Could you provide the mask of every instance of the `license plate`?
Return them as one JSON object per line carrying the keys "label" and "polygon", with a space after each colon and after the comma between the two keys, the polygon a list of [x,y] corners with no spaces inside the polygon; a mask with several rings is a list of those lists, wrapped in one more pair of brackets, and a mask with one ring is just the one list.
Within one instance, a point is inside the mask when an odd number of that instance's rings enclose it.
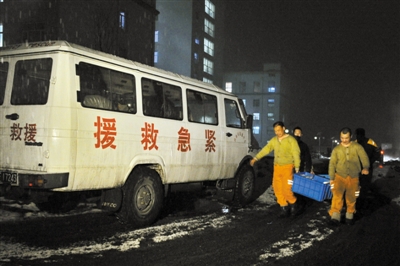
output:
{"label": "license plate", "polygon": [[18,178],[18,173],[8,172],[1,172],[0,181],[3,183],[8,183],[12,185],[18,185],[19,181]]}

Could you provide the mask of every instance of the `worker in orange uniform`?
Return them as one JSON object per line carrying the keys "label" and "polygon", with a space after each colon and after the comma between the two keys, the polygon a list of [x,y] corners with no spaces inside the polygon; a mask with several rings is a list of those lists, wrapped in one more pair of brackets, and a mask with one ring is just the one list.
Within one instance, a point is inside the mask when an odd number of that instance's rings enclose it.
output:
{"label": "worker in orange uniform", "polygon": [[329,213],[331,219],[328,221],[330,225],[340,225],[341,212],[343,205],[343,197],[346,201],[346,224],[350,225],[354,224],[354,214],[356,211],[355,204],[360,193],[359,178],[359,174],[368,175],[370,164],[367,154],[362,146],[356,142],[351,141],[351,132],[350,128],[346,127],[340,130],[340,137],[341,143],[334,148],[332,152],[329,164],[329,172],[331,188],[333,196]]}
{"label": "worker in orange uniform", "polygon": [[297,201],[296,197],[292,191],[293,177],[294,168],[296,173],[299,172],[300,162],[300,149],[296,139],[292,136],[286,133],[284,123],[280,121],[278,121],[273,124],[274,131],[276,136],[271,139],[268,143],[250,162],[251,167],[252,165],[263,157],[274,151],[274,169],[272,186],[278,203],[282,210],[279,216],[282,217],[294,216],[300,214],[302,207]]}

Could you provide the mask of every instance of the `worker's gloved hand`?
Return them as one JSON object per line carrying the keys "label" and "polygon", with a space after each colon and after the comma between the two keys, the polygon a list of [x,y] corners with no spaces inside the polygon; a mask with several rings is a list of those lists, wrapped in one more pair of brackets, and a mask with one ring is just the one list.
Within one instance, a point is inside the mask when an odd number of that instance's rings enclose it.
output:
{"label": "worker's gloved hand", "polygon": [[362,175],[368,175],[369,174],[369,170],[367,169],[363,169],[361,172]]}
{"label": "worker's gloved hand", "polygon": [[257,160],[258,159],[254,158],[250,161],[250,166],[254,166],[255,162],[257,162]]}

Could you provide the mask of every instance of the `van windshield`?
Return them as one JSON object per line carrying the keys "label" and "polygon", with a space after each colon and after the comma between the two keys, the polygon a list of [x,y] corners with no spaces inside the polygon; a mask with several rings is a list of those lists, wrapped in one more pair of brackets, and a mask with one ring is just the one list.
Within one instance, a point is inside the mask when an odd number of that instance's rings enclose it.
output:
{"label": "van windshield", "polygon": [[0,105],[2,105],[4,101],[5,90],[7,77],[8,71],[8,62],[1,63],[0,61]]}
{"label": "van windshield", "polygon": [[52,58],[47,58],[45,59],[23,60],[18,61],[15,66],[15,71],[12,91],[11,100],[11,104],[16,105],[43,105],[47,103],[49,88],[50,79],[52,66]]}

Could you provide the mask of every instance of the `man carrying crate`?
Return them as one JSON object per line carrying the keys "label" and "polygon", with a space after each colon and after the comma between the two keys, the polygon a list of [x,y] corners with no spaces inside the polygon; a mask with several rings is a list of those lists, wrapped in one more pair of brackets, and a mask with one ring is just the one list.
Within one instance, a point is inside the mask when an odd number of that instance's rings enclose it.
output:
{"label": "man carrying crate", "polygon": [[264,148],[250,161],[250,165],[253,166],[255,162],[259,160],[274,150],[274,157],[273,188],[278,203],[282,209],[280,217],[287,217],[291,214],[293,216],[300,214],[302,207],[297,203],[297,199],[292,191],[293,177],[293,170],[295,167],[295,173],[299,172],[300,162],[300,149],[296,139],[292,136],[285,133],[285,127],[283,122],[278,121],[273,124],[274,131],[276,136],[272,138]]}
{"label": "man carrying crate", "polygon": [[332,152],[329,164],[329,172],[331,188],[333,196],[329,214],[331,218],[328,224],[336,226],[340,224],[341,211],[343,206],[343,198],[345,198],[347,207],[346,214],[346,224],[350,225],[354,224],[354,213],[356,212],[355,205],[360,192],[359,179],[359,175],[360,171],[364,175],[368,175],[370,166],[368,157],[364,149],[360,144],[351,141],[351,129],[347,127],[340,130],[340,137],[341,143],[334,148]]}

